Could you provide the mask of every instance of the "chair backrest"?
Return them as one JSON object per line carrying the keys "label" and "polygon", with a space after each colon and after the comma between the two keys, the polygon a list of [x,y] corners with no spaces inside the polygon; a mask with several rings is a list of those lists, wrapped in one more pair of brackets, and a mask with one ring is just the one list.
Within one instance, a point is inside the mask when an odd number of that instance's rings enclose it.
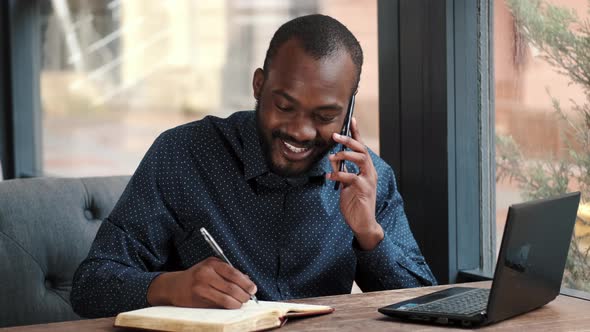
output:
{"label": "chair backrest", "polygon": [[9,180],[0,182],[0,326],[12,326],[80,319],[72,310],[69,299],[73,275],[79,264],[86,256],[102,220],[108,216],[129,180],[128,176],[84,178],[42,178]]}

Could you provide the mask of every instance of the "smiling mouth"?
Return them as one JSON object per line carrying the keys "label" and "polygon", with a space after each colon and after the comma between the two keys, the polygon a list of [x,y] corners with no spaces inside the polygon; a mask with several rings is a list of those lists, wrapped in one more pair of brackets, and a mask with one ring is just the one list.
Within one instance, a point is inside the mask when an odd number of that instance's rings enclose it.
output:
{"label": "smiling mouth", "polygon": [[310,148],[301,147],[297,147],[284,141],[282,141],[283,145],[290,151],[294,153],[302,153],[306,152],[310,150]]}

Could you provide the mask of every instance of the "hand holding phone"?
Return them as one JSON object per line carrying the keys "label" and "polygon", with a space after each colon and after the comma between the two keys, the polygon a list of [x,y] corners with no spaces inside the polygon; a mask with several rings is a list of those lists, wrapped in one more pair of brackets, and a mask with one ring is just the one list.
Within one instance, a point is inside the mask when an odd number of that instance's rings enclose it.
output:
{"label": "hand holding phone", "polygon": [[[355,97],[356,93],[351,96],[351,97],[346,115],[343,126],[341,130],[340,135],[345,136],[351,136],[351,131],[350,127],[351,125],[354,108],[355,102]],[[344,160],[341,160],[339,164],[339,172],[344,172]],[[335,183],[334,190],[338,190],[341,182],[337,181]],[[342,144],[340,152],[344,151],[346,147]]]}

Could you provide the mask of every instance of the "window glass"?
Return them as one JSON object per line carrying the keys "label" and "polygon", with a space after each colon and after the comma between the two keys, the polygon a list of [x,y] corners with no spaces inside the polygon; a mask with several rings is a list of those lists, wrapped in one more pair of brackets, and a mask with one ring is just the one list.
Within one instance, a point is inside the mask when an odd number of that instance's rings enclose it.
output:
{"label": "window glass", "polygon": [[497,176],[496,205],[497,244],[500,242],[509,205],[526,200],[546,197],[565,192],[580,190],[582,195],[562,286],[579,290],[590,291],[590,59],[590,44],[586,41],[590,36],[589,10],[590,3],[586,0],[535,1],[527,0],[499,0],[494,2],[494,37],[496,158]]}
{"label": "window glass", "polygon": [[253,0],[204,1],[196,0],[125,0],[101,1],[79,0],[42,1],[42,56],[41,93],[43,116],[43,169],[46,176],[90,176],[120,174],[131,174],[157,135],[166,129],[210,115],[225,117],[238,110],[252,109],[254,105],[251,89],[252,74],[257,67],[262,67],[266,50],[273,33],[281,24],[294,17],[317,12],[333,16],[346,25],[358,38],[365,52],[365,62],[355,111],[365,142],[378,153],[377,5],[376,1],[328,0],[295,0],[287,1]]}

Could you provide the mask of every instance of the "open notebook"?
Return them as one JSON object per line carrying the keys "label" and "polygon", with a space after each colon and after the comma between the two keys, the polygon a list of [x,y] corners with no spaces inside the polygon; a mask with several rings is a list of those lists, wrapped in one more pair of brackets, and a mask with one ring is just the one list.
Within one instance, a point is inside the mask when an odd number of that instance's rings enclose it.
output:
{"label": "open notebook", "polygon": [[121,313],[116,317],[115,326],[164,331],[258,331],[282,326],[288,318],[332,313],[334,309],[328,306],[311,305],[291,303],[259,301],[259,304],[249,301],[238,310],[189,308],[165,306],[157,306]]}

